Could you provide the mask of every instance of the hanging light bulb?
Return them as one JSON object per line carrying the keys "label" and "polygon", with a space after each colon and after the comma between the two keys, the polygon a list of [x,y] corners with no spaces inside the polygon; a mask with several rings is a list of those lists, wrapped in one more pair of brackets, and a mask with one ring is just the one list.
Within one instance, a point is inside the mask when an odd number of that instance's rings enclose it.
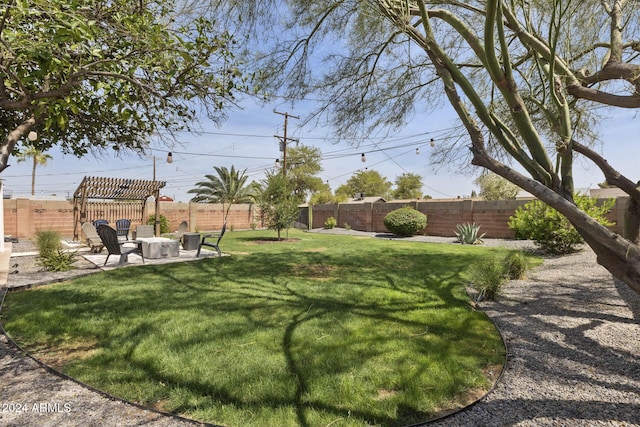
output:
{"label": "hanging light bulb", "polygon": [[435,146],[435,143],[433,138],[431,138],[430,141],[430,146],[433,147]]}
{"label": "hanging light bulb", "polygon": [[277,169],[280,165],[280,163],[279,159],[276,159],[275,162],[275,166]]}
{"label": "hanging light bulb", "polygon": [[170,164],[173,162],[173,157],[171,152],[169,152],[166,159],[166,162]]}
{"label": "hanging light bulb", "polygon": [[416,148],[415,152],[417,156],[418,155],[420,154],[419,148]]}
{"label": "hanging light bulb", "polygon": [[361,156],[361,160],[362,162],[366,162],[366,158],[365,153],[362,153]]}
{"label": "hanging light bulb", "polygon": [[37,139],[38,135],[36,131],[30,131],[27,136],[29,140],[33,142],[34,141]]}

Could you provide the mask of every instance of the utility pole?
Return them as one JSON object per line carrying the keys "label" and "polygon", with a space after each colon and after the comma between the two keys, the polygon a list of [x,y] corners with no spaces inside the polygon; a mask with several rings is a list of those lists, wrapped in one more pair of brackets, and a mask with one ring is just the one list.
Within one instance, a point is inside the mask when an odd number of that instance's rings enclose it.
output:
{"label": "utility pole", "polygon": [[289,140],[294,141],[298,141],[297,139],[289,138],[287,136],[287,132],[288,118],[291,117],[297,119],[300,117],[291,115],[287,112],[284,113],[274,110],[274,113],[279,114],[284,116],[284,136],[273,135],[280,140],[281,145],[280,149],[283,153],[283,163],[282,168],[283,176],[286,176],[286,167],[287,161],[286,152],[287,144]]}

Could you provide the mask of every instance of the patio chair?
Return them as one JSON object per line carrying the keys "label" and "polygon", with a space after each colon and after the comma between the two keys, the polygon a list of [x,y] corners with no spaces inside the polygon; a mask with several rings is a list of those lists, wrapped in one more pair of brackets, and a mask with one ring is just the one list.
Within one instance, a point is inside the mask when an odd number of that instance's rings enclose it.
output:
{"label": "patio chair", "polygon": [[129,238],[129,233],[131,221],[127,219],[118,219],[120,220],[116,220],[116,232],[118,237],[120,238],[124,238],[124,240],[128,240]]}
{"label": "patio chair", "polygon": [[149,238],[154,237],[154,226],[152,225],[138,225],[135,231],[136,239],[141,238]]}
{"label": "patio chair", "polygon": [[181,240],[185,232],[188,232],[188,225],[187,221],[182,221],[179,226],[177,231],[176,231],[175,235],[178,240]]}
{"label": "patio chair", "polygon": [[92,223],[88,222],[84,222],[81,227],[86,239],[85,241],[90,248],[91,252],[97,253],[101,252],[104,247],[104,245],[100,237],[97,232],[96,227]]}
{"label": "patio chair", "polygon": [[[226,229],[226,221],[219,233],[211,233],[203,234],[196,254],[196,258],[199,257],[201,250],[202,246],[207,246],[212,248],[216,250],[219,256],[223,255],[222,254],[219,245],[220,242],[225,233]],[[217,238],[216,244],[207,242],[205,241],[209,238]]]}
{"label": "patio chair", "polygon": [[97,229],[99,225],[107,225],[110,223],[106,220],[102,219],[96,219],[98,220],[94,220],[93,223],[94,227]]}
{"label": "patio chair", "polygon": [[133,247],[122,247],[125,242],[119,241],[116,230],[106,225],[101,225],[97,227],[97,232],[108,251],[108,254],[104,264],[105,266],[111,254],[120,255],[118,266],[120,266],[127,262],[129,254],[136,254],[141,257],[144,265],[144,258],[140,244]]}

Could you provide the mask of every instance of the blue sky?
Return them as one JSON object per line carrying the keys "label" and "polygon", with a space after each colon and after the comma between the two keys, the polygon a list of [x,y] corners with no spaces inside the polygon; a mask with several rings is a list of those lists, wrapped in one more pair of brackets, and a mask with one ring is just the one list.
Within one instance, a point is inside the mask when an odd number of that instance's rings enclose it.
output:
{"label": "blue sky", "polygon": [[[207,174],[215,173],[213,166],[235,167],[241,170],[246,168],[251,181],[263,179],[265,170],[273,167],[276,158],[281,157],[278,140],[274,135],[283,135],[284,117],[273,110],[299,116],[300,120],[289,118],[288,136],[299,139],[301,144],[318,147],[324,156],[321,176],[334,190],[357,171],[366,168],[376,170],[392,182],[405,171],[423,176],[423,193],[436,198],[467,196],[477,187],[472,183],[476,176],[461,174],[457,166],[434,168],[430,166],[430,137],[436,142],[445,129],[457,124],[454,114],[446,107],[428,115],[417,115],[412,122],[399,132],[384,139],[336,144],[328,128],[299,127],[307,111],[280,105],[260,106],[247,101],[242,110],[230,112],[228,120],[220,127],[204,122],[205,133],[201,135],[183,134],[181,144],[171,147],[156,145],[149,157],[141,158],[133,153],[120,159],[107,154],[96,158],[90,155],[80,159],[52,150],[49,154],[53,157],[45,167],[38,167],[36,174],[36,194],[44,196],[55,195],[65,197],[72,195],[84,176],[98,176],[152,180],[155,155],[157,179],[167,181],[163,194],[185,203],[191,197],[186,192]],[[640,180],[640,152],[636,147],[640,129],[636,112],[631,110],[617,110],[615,118],[599,123],[605,144],[599,149],[613,166],[633,180]],[[6,192],[14,196],[31,194],[31,164],[27,162],[18,163],[15,158],[10,158],[10,167],[2,173]],[[598,170],[584,161],[577,161],[575,168],[576,188],[594,188],[605,179]],[[172,151],[174,163],[166,164],[166,151]],[[366,152],[367,163],[361,163],[361,152]]]}

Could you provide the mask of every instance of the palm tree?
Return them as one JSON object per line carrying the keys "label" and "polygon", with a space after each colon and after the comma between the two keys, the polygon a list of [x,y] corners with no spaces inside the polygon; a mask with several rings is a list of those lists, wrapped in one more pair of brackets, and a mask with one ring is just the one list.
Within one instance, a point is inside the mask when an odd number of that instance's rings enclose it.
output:
{"label": "palm tree", "polygon": [[250,186],[245,185],[248,178],[246,174],[246,169],[241,172],[237,171],[233,165],[230,170],[225,167],[213,167],[219,176],[209,175],[205,175],[206,181],[196,182],[197,188],[189,190],[188,193],[197,195],[190,200],[194,202],[217,203],[222,203],[224,208],[224,204],[228,204],[224,217],[225,223],[232,204],[245,203],[249,203],[253,202],[255,198]]}
{"label": "palm tree", "polygon": [[32,146],[27,146],[25,150],[17,155],[17,161],[20,162],[26,161],[29,158],[33,158],[32,175],[31,196],[35,195],[35,181],[36,169],[38,165],[46,166],[48,160],[52,158],[49,154],[46,154],[38,149]]}

